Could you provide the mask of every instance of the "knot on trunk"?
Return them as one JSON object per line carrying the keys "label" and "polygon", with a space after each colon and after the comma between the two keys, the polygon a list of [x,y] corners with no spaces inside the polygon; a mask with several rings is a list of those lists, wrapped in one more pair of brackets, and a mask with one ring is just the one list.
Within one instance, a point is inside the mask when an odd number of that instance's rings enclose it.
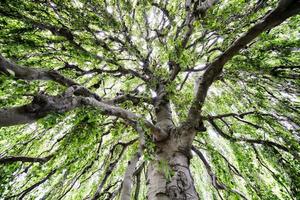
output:
{"label": "knot on trunk", "polygon": [[168,185],[167,188],[167,192],[169,195],[170,199],[175,200],[183,200],[187,199],[187,195],[186,191],[190,189],[191,185],[188,180],[187,176],[186,175],[183,171],[177,171],[174,176],[173,176],[171,181]]}

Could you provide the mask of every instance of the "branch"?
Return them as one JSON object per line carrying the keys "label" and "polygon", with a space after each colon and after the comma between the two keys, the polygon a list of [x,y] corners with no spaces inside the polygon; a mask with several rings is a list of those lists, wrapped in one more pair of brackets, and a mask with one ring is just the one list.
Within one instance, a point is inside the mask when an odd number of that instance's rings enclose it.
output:
{"label": "branch", "polygon": [[0,158],[0,164],[9,164],[15,162],[33,162],[44,163],[50,160],[53,156],[54,155],[52,155],[45,157],[41,158],[37,157],[33,157],[17,156],[8,156]]}
{"label": "branch", "polygon": [[121,183],[120,186],[113,191],[113,192],[109,194],[105,200],[111,200],[115,199],[115,198],[119,193],[120,195],[121,187]]}
{"label": "branch", "polygon": [[210,175],[213,187],[218,190],[226,190],[226,191],[234,193],[242,197],[242,198],[247,200],[246,196],[244,195],[240,192],[236,190],[230,188],[224,184],[218,181],[218,178],[212,170],[212,169],[209,163],[205,158],[201,151],[196,148],[194,147],[196,146],[192,146],[192,149],[198,156],[202,161],[206,169],[208,174]]}
{"label": "branch", "polygon": [[119,95],[112,99],[103,102],[105,102],[109,104],[119,104],[128,101],[130,101],[134,104],[132,105],[136,105],[142,102],[150,104],[154,104],[154,100],[153,98],[149,98],[142,96],[137,96],[137,94],[133,94],[128,93],[120,95]]}
{"label": "branch", "polygon": [[168,133],[158,127],[154,125],[143,117],[123,108],[111,105],[107,103],[99,101],[97,99],[90,97],[73,96],[76,92],[81,90],[81,87],[74,86],[69,88],[66,92],[60,95],[55,96],[51,96],[44,94],[39,94],[34,97],[33,101],[29,104],[18,107],[2,109],[0,109],[0,127],[7,126],[30,123],[42,118],[51,113],[63,113],[71,110],[77,107],[84,106],[92,106],[99,109],[102,113],[106,115],[119,117],[130,123],[130,125],[136,126],[137,124],[142,125],[143,123],[146,127],[150,128],[157,141],[160,141],[168,137]]}
{"label": "branch", "polygon": [[213,116],[203,116],[203,119],[206,120],[221,119],[227,117],[238,117],[242,118],[247,115],[257,114],[257,112],[255,111],[248,111],[250,112],[240,113],[230,113],[224,114]]}
{"label": "branch", "polygon": [[139,135],[140,142],[139,149],[137,153],[133,155],[133,156],[129,162],[128,161],[128,166],[125,173],[122,185],[121,196],[121,200],[130,200],[131,194],[131,192],[134,175],[137,170],[136,171],[136,166],[143,151],[145,147],[145,142],[144,133],[141,127],[137,126],[136,129],[140,136]]}
{"label": "branch", "polygon": [[218,57],[210,64],[208,68],[204,73],[199,84],[194,101],[189,111],[189,116],[188,121],[192,121],[195,119],[199,119],[202,108],[207,95],[208,89],[221,73],[225,64],[242,49],[253,40],[263,32],[267,30],[271,29],[277,26],[283,22],[290,17],[299,13],[300,11],[300,2],[293,0],[280,0],[278,6],[271,12],[264,17],[261,21],[257,23],[245,33],[240,37],[231,45]]}
{"label": "branch", "polygon": [[275,142],[274,142],[267,140],[254,139],[242,138],[236,138],[229,135],[223,132],[216,124],[213,120],[209,120],[209,121],[214,128],[220,135],[226,139],[227,139],[234,142],[246,142],[252,144],[262,144],[271,147],[277,147],[277,148],[290,153],[289,149],[286,147],[282,145]]}
{"label": "branch", "polygon": [[[6,59],[0,54],[0,74],[2,73],[8,76],[13,76],[17,78],[17,79],[30,80],[51,80],[68,87],[75,86],[79,86],[79,84],[72,80],[60,74],[58,71],[54,70],[45,70],[20,66],[14,63],[9,61]],[[100,97],[86,88],[82,86],[81,85],[81,89],[76,91],[79,94],[85,96],[92,96],[99,100],[100,100]]]}
{"label": "branch", "polygon": [[170,23],[174,22],[173,21],[169,11],[167,10],[166,6],[164,7],[161,5],[157,3],[153,2],[152,1],[151,5],[161,10],[165,16],[166,16]]}
{"label": "branch", "polygon": [[147,127],[150,128],[157,141],[159,141],[163,140],[168,137],[168,133],[165,132],[165,131],[158,127],[154,125],[149,121],[147,120],[142,116],[136,114],[128,110],[105,103],[92,98],[87,97],[82,100],[84,105],[87,105],[92,106],[98,108],[105,114],[114,116],[119,117],[127,121],[132,125],[136,125],[139,121]]}
{"label": "branch", "polygon": [[10,196],[6,199],[11,199],[17,197],[19,198],[17,199],[22,199],[31,191],[37,187],[42,184],[50,178],[57,170],[55,169],[53,170],[44,178],[38,182],[28,188],[21,192],[15,195],[11,196]]}
{"label": "branch", "polygon": [[[88,161],[81,170],[81,171],[78,175],[74,176],[71,183],[65,186],[65,188],[67,189],[63,190],[63,194],[58,198],[56,199],[58,200],[63,199],[73,188],[73,187],[79,179],[89,171],[89,169],[91,169],[95,162],[98,161],[100,153],[101,148],[102,146],[103,138],[104,136],[109,134],[110,132],[111,131],[107,131],[103,133],[102,134],[98,143],[98,147],[96,149],[92,159],[90,160],[92,161]],[[81,180],[81,184],[90,178],[93,174],[93,172],[90,176],[82,181]],[[111,124],[111,122],[107,123],[104,124],[108,125],[106,124]],[[111,127],[112,126],[109,126],[109,130]],[[112,124],[114,124],[113,121]],[[103,124],[100,125],[103,126]]]}
{"label": "branch", "polygon": [[39,94],[33,98],[33,101],[29,104],[18,107],[0,109],[0,127],[7,126],[22,124],[31,123],[39,119],[44,117],[49,114],[54,112],[61,113],[69,111],[81,105],[81,97],[76,97],[72,96],[75,90],[72,86],[64,93],[60,95],[54,96],[43,94]]}
{"label": "branch", "polygon": [[[104,189],[99,198],[100,199],[104,199],[104,197],[106,194],[106,198],[105,199],[110,200],[114,199],[114,197],[118,194],[116,193],[120,193],[121,188],[121,184],[118,184],[122,181],[118,180],[116,182],[112,183],[111,183]],[[110,190],[114,187],[115,187],[114,191],[110,192]],[[114,186],[119,185],[116,187]],[[89,198],[84,198],[87,199]]]}
{"label": "branch", "polygon": [[116,148],[117,145],[121,145],[122,147],[121,152],[118,154],[117,159],[116,159],[109,164],[106,169],[105,174],[102,180],[95,193],[91,199],[94,200],[98,199],[101,195],[101,191],[107,180],[112,173],[116,166],[118,162],[119,162],[127,147],[133,144],[136,140],[137,139],[135,139],[130,141],[126,143],[124,143],[118,142],[117,144],[113,146],[110,152],[111,158],[113,155],[113,153]]}
{"label": "branch", "polygon": [[18,65],[7,60],[0,54],[0,72],[8,76],[13,76],[19,79],[28,80],[52,80],[61,84],[65,86],[68,86],[77,85],[74,81],[63,76],[58,73],[58,72],[54,70],[48,71],[39,69],[24,67],[22,67]]}
{"label": "branch", "polygon": [[137,153],[130,159],[132,160],[128,161],[128,166],[125,173],[122,185],[121,196],[121,200],[130,200],[131,194],[132,185],[133,181],[133,175],[135,171],[136,166],[140,156],[139,153]]}
{"label": "branch", "polygon": [[272,68],[270,72],[271,72],[271,74],[275,75],[281,71],[289,69],[288,70],[300,69],[300,65],[297,66],[277,66]]}
{"label": "branch", "polygon": [[134,175],[136,176],[136,184],[134,196],[134,200],[138,200],[139,198],[140,189],[141,185],[140,186],[141,182],[141,176],[142,170],[143,170],[145,166],[145,162],[143,162],[137,170],[136,170]]}
{"label": "branch", "polygon": [[294,79],[298,79],[300,76],[300,65],[296,66],[278,66],[274,67],[270,70],[270,74],[276,77],[287,78]]}
{"label": "branch", "polygon": [[263,158],[260,157],[258,149],[256,148],[254,144],[252,144],[252,147],[253,149],[257,159],[262,166],[270,172],[275,180],[284,188],[291,198],[292,199],[294,200],[293,196],[287,187],[282,181],[277,174],[270,169],[267,165],[268,164],[264,163]]}
{"label": "branch", "polygon": [[205,12],[209,9],[215,4],[219,2],[219,0],[206,0],[203,2],[199,1],[200,3],[199,2],[199,7],[195,8],[197,9],[197,13],[198,12],[201,14],[205,14]]}
{"label": "branch", "polygon": [[119,77],[123,75],[130,75],[139,78],[144,81],[148,79],[147,78],[136,71],[122,67],[121,65],[117,65],[117,68],[115,69],[105,69],[105,65],[104,68],[94,68],[89,70],[85,70],[81,69],[78,65],[72,64],[67,63],[69,62],[65,62],[64,67],[58,69],[59,71],[64,70],[71,70],[75,71],[78,75],[83,75],[95,73],[101,74],[105,73],[106,74],[110,74],[115,77]]}

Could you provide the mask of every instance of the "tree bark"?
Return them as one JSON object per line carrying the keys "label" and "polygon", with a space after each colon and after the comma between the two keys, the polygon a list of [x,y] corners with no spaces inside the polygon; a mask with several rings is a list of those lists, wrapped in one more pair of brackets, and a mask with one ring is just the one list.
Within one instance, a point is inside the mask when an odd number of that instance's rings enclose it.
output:
{"label": "tree bark", "polygon": [[147,177],[148,193],[148,200],[198,200],[199,198],[194,185],[194,181],[192,175],[190,171],[191,147],[192,141],[195,135],[196,130],[188,128],[182,127],[173,130],[169,138],[163,142],[157,143],[156,155],[155,159],[151,161],[148,167]]}

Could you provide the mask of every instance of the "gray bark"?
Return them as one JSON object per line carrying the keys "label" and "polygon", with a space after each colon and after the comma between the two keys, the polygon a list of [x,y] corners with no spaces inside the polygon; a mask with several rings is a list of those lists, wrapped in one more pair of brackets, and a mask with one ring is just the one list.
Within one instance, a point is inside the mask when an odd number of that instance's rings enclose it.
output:
{"label": "gray bark", "polygon": [[54,70],[47,70],[36,68],[26,67],[18,65],[17,64],[6,59],[0,54],[0,74],[5,74],[3,75],[11,76],[17,79],[20,79],[29,81],[38,80],[42,80],[53,81],[65,86],[70,87],[77,86],[81,89],[76,91],[76,94],[88,97],[92,97],[100,101],[101,99],[98,95],[92,92],[88,89],[80,85],[71,79],[68,78],[60,74],[58,71]]}
{"label": "gray bark", "polygon": [[18,107],[0,109],[0,127],[7,126],[22,124],[31,123],[53,112],[60,113],[66,112],[73,109],[77,107],[81,104],[81,98],[76,98],[69,95],[70,90],[61,95],[53,96],[42,94],[40,94],[34,97],[33,101],[29,104]]}
{"label": "gray bark", "polygon": [[[133,183],[134,175],[140,169],[136,169],[139,159],[142,154],[145,147],[145,134],[140,126],[137,125],[135,128],[136,130],[139,134],[139,149],[137,153],[133,155],[133,156],[129,162],[128,161],[128,166],[125,173],[122,185],[121,194],[121,200],[130,200],[132,187]],[[143,169],[143,164],[139,167],[142,167]]]}
{"label": "gray bark", "polygon": [[148,192],[148,200],[198,200],[199,198],[194,185],[194,181],[191,173],[189,168],[191,156],[191,144],[194,137],[196,131],[185,127],[181,127],[173,131],[171,135],[168,139],[163,142],[157,144],[157,148],[156,157],[150,164],[148,168],[147,176]]}
{"label": "gray bark", "polygon": [[122,185],[121,196],[121,200],[130,200],[131,194],[131,190],[133,183],[133,175],[136,169],[136,166],[140,156],[139,157],[139,153],[136,153],[128,163],[128,166],[125,173]]}
{"label": "gray bark", "polygon": [[157,96],[154,103],[155,109],[156,121],[157,119],[156,127],[160,128],[161,130],[164,134],[158,134],[154,132],[153,132],[155,142],[156,141],[162,141],[168,138],[171,130],[175,127],[174,126],[172,119],[172,114],[170,106],[170,102],[166,91],[163,83],[159,83],[157,86],[156,90]]}
{"label": "gray bark", "polygon": [[59,83],[66,86],[70,86],[77,85],[74,81],[63,76],[58,73],[57,71],[53,70],[48,71],[42,69],[32,68],[20,66],[6,59],[0,54],[0,73],[2,73],[9,76],[12,76],[18,79],[29,80],[29,81],[34,80],[51,80]]}

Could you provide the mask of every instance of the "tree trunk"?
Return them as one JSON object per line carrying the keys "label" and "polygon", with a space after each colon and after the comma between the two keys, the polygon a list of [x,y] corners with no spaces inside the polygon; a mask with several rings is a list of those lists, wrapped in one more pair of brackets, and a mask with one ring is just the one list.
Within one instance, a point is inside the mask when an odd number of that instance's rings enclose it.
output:
{"label": "tree trunk", "polygon": [[156,144],[157,147],[156,152],[156,158],[149,164],[147,176],[148,194],[148,200],[198,200],[199,198],[195,188],[193,178],[189,169],[191,156],[191,144],[195,134],[195,130],[176,129],[178,130],[173,130],[168,140],[161,142]]}

